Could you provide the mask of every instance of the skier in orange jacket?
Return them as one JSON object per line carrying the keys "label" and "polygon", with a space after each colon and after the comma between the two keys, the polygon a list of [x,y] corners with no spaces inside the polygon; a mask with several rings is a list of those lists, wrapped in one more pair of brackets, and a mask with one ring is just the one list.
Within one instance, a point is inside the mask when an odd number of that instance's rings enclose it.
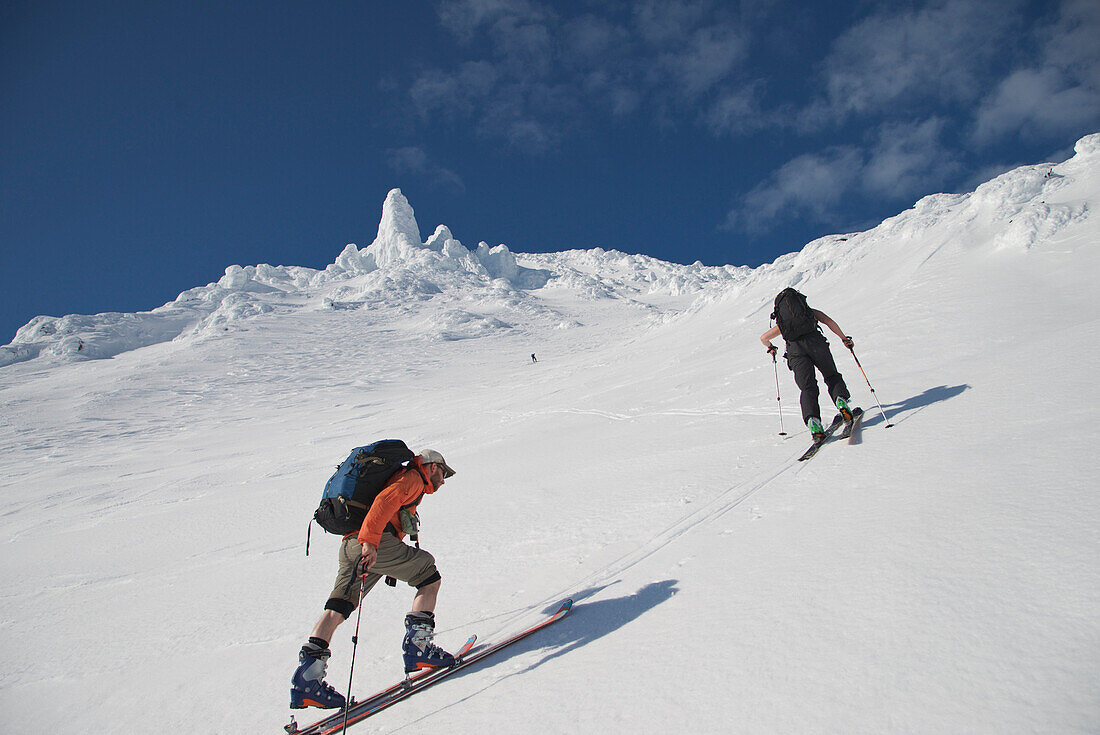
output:
{"label": "skier in orange jacket", "polygon": [[[291,708],[317,707],[326,708],[344,707],[346,698],[324,681],[326,662],[330,655],[329,642],[338,626],[351,615],[364,595],[383,577],[405,582],[416,589],[411,608],[405,619],[406,633],[403,643],[405,671],[448,666],[454,663],[454,657],[431,642],[435,624],[434,613],[441,580],[432,555],[419,547],[417,507],[424,496],[436,492],[454,472],[438,451],[426,448],[390,478],[373,502],[358,532],[346,535],[342,541],[339,556],[340,566],[334,587],[325,605],[325,610],[299,654],[299,666],[292,679]],[[402,542],[407,536],[417,543],[415,547]]]}

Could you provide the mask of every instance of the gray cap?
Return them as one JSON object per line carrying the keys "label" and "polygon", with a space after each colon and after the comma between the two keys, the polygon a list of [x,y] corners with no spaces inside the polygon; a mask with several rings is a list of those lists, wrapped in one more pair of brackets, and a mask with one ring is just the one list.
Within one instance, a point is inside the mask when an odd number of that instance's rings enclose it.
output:
{"label": "gray cap", "polygon": [[437,463],[443,468],[444,478],[448,478],[457,473],[447,464],[443,456],[439,451],[432,449],[424,449],[417,455],[423,464],[433,463]]}

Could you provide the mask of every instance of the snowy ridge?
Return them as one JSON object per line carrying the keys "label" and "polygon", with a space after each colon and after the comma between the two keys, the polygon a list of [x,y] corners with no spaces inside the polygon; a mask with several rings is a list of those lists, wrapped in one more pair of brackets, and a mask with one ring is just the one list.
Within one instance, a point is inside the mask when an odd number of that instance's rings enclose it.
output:
{"label": "snowy ridge", "polygon": [[644,255],[595,248],[590,250],[576,250],[544,254],[525,254],[521,256],[523,262],[534,264],[554,274],[547,287],[573,289],[583,298],[628,298],[634,296],[661,295],[675,296],[692,295],[713,288],[721,289],[746,278],[753,272],[751,268],[729,266],[707,267],[698,262],[687,266],[666,262]]}
{"label": "snowy ridge", "polygon": [[[504,244],[491,247],[483,241],[473,251],[466,248],[441,224],[423,244],[412,207],[397,188],[387,194],[375,240],[366,249],[350,244],[322,271],[302,267],[229,265],[220,281],[183,292],[174,301],[149,312],[126,314],[72,315],[61,318],[38,316],[18,331],[11,344],[0,348],[0,366],[44,355],[64,360],[108,358],[133,349],[175,339],[210,338],[251,318],[315,303],[329,309],[404,307],[413,302],[442,298],[498,302],[509,308],[518,307],[526,292],[550,287],[576,289],[587,298],[627,298],[639,294],[687,295],[727,282],[743,269],[680,266],[650,258],[600,250],[522,257],[531,267],[523,266]],[[508,325],[494,317],[466,336],[491,333]],[[461,322],[468,320],[462,311],[448,315],[446,321]],[[531,302],[520,310],[548,311]]]}
{"label": "snowy ridge", "polygon": [[[44,355],[64,360],[107,358],[137,348],[175,339],[208,338],[255,317],[319,302],[324,308],[346,309],[355,305],[378,308],[460,294],[479,302],[496,301],[510,311],[526,300],[526,311],[542,311],[554,318],[534,292],[564,288],[587,300],[606,299],[643,300],[652,296],[702,297],[701,303],[733,296],[755,281],[774,291],[779,284],[804,288],[854,258],[873,257],[893,259],[904,257],[905,242],[933,236],[942,220],[953,234],[968,227],[1003,224],[991,248],[1026,249],[1055,236],[1057,232],[1089,214],[1085,202],[1046,202],[1097,159],[1097,135],[1079,140],[1074,158],[1060,165],[1027,166],[1005,174],[964,195],[933,195],[867,233],[825,237],[758,269],[729,266],[680,265],[601,248],[544,254],[513,254],[504,244],[492,247],[483,242],[470,251],[441,224],[424,243],[411,205],[397,188],[386,196],[375,240],[363,250],[350,243],[326,269],[265,265],[228,267],[220,281],[186,291],[170,303],[149,312],[35,318],[19,330],[11,344],[0,348],[0,366]],[[496,316],[463,336],[482,336],[507,328],[511,319]],[[461,309],[446,318],[452,323],[480,318]],[[873,240],[877,253],[863,252]],[[455,333],[443,328],[437,335]]]}
{"label": "snowy ridge", "polygon": [[[906,733],[1096,732],[1100,673],[1100,501],[1092,458],[1097,440],[1094,366],[1100,359],[1100,218],[1100,136],[1088,136],[1064,164],[1018,168],[964,195],[934,195],[867,232],[830,236],[758,269],[677,266],[608,250],[513,256],[516,267],[551,274],[538,289],[493,275],[509,265],[502,249],[491,264],[438,227],[421,248],[395,202],[383,248],[347,250],[324,271],[265,266],[228,269],[226,277],[147,314],[74,317],[66,335],[37,320],[44,354],[0,369],[0,541],[0,645],[10,665],[0,671],[0,699],[14,731],[69,732],[283,732],[289,677],[332,584],[339,538],[314,532],[311,556],[304,557],[305,528],[327,477],[351,447],[386,436],[441,450],[459,473],[421,505],[421,543],[437,558],[442,576],[437,643],[450,649],[472,632],[489,641],[524,627],[566,596],[576,601],[568,618],[499,657],[356,726],[364,732],[541,732]],[[856,403],[867,410],[860,444],[829,444],[809,464],[795,461],[808,444],[792,377],[759,344],[776,290],[793,282],[851,335],[876,395],[835,338],[831,348]],[[400,679],[401,622],[412,592],[378,585],[365,604],[355,669],[357,695]],[[60,339],[89,334],[87,351],[117,330],[125,338],[112,359],[75,362],[49,353]],[[328,680],[342,690],[350,668],[351,625],[333,638]],[[637,650],[630,666],[608,665]]]}

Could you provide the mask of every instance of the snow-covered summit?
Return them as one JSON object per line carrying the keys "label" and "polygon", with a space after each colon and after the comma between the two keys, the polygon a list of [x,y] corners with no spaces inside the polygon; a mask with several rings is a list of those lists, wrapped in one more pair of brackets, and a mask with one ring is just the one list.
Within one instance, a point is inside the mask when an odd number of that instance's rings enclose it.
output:
{"label": "snow-covered summit", "polygon": [[474,251],[466,249],[446,225],[439,225],[427,241],[421,242],[420,230],[413,208],[399,189],[392,189],[385,199],[376,237],[368,247],[361,249],[350,243],[333,264],[314,280],[314,285],[373,272],[380,269],[415,271],[424,278],[434,280],[441,289],[449,285],[446,281],[455,279],[467,281],[461,285],[468,288],[468,280],[502,279],[516,289],[534,289],[544,286],[551,274],[519,266],[513,253],[503,244],[493,247],[482,241]]}
{"label": "snow-covered summit", "polygon": [[407,257],[409,249],[423,247],[419,227],[415,218],[414,210],[400,190],[395,188],[388,193],[384,202],[376,238],[368,249],[374,255],[377,266],[383,266],[390,262]]}
{"label": "snow-covered summit", "polygon": [[[884,280],[865,286],[873,290],[900,289],[928,252],[913,243],[937,243],[931,253],[967,246],[958,234],[995,225],[998,234],[991,240],[972,239],[992,251],[1026,250],[1089,214],[1085,200],[1058,194],[1095,169],[1100,158],[1100,133],[1079,140],[1073,157],[1064,163],[1024,166],[987,182],[968,194],[934,194],[868,232],[824,237],[759,268],[675,264],[640,255],[598,248],[541,254],[514,253],[505,244],[466,247],[441,223],[424,242],[412,205],[398,188],[387,193],[374,240],[365,249],[349,243],[324,270],[292,266],[229,266],[219,281],[185,291],[173,301],[148,312],[34,317],[0,353],[0,367],[42,355],[63,360],[103,358],[159,342],[214,337],[257,318],[304,309],[365,310],[362,317],[429,304],[420,323],[406,326],[430,338],[484,336],[539,320],[568,324],[577,319],[557,312],[557,294],[568,291],[586,301],[611,300],[661,310],[660,319],[729,298],[757,286],[762,309],[771,293],[786,285],[812,289],[835,285],[852,264],[867,259],[893,263]],[[456,323],[482,326],[458,332],[437,326]]]}
{"label": "snow-covered summit", "polygon": [[[730,280],[736,269],[685,266],[601,249],[563,253],[556,256],[518,256],[504,244],[492,246],[482,240],[473,250],[466,247],[441,223],[424,242],[412,205],[398,188],[387,193],[374,240],[365,249],[349,243],[324,270],[293,266],[229,266],[219,281],[187,290],[171,302],[148,312],[36,317],[18,331],[11,344],[0,348],[0,366],[43,356],[64,360],[107,358],[129,350],[171,340],[215,337],[254,317],[312,307],[331,309],[382,309],[429,300],[481,302],[479,309],[462,308],[462,315],[482,311],[513,312],[522,301],[524,314],[540,313],[548,319],[560,319],[531,292],[549,287],[579,290],[586,298],[634,299],[650,294],[690,295]],[[508,325],[515,313],[494,313],[486,323]],[[465,316],[446,313],[438,323],[469,322]],[[470,335],[481,336],[487,332],[475,329]],[[427,330],[439,337],[438,329]]]}

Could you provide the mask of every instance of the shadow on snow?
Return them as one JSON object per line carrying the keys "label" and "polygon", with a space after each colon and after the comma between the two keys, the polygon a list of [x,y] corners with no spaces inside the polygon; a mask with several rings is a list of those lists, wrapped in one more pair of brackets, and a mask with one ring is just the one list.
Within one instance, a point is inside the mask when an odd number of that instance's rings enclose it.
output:
{"label": "shadow on snow", "polygon": [[[927,389],[922,393],[901,401],[887,404],[883,407],[890,419],[891,423],[901,423],[930,405],[955,398],[972,387],[967,384],[952,386],[943,385]],[[865,427],[883,423],[882,415],[872,400],[872,406],[864,408],[864,416],[863,423]]]}
{"label": "shadow on snow", "polygon": [[[525,668],[513,671],[487,684],[476,692],[441,709],[456,705],[513,676],[522,675],[554,659],[564,656],[577,649],[616,631],[669,599],[678,592],[677,580],[667,580],[648,584],[631,595],[587,603],[579,602],[606,589],[610,584],[588,589],[572,595],[574,606],[565,618],[550,627],[512,645],[500,652],[487,658],[484,664],[475,664],[465,671],[456,673],[455,679],[489,668],[500,667],[510,660],[543,648],[554,647],[551,651]],[[552,614],[559,606],[556,602],[545,611]]]}

